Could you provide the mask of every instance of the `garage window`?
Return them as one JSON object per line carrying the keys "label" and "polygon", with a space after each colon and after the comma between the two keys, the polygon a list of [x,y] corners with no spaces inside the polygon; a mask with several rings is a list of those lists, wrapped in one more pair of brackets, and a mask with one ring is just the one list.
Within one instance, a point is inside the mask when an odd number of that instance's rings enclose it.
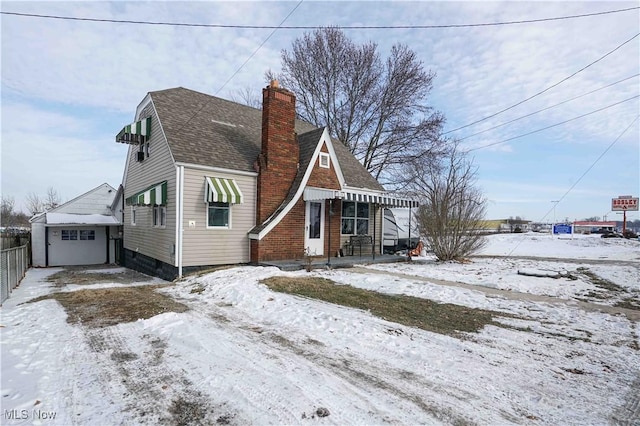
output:
{"label": "garage window", "polygon": [[95,240],[95,230],[80,230],[79,233],[80,240]]}
{"label": "garage window", "polygon": [[78,231],[76,230],[63,230],[65,229],[61,230],[61,239],[64,240],[78,240]]}

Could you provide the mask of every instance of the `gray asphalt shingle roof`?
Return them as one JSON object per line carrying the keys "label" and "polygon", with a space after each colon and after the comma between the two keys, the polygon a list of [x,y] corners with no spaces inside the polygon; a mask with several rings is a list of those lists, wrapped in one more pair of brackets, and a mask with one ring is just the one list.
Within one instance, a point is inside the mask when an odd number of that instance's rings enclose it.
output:
{"label": "gray asphalt shingle roof", "polygon": [[[183,87],[149,92],[175,161],[180,162],[254,172],[254,163],[261,151],[262,110],[184,88]],[[332,141],[346,182],[350,187],[384,190],[381,186],[358,161],[340,141]],[[306,169],[323,129],[318,128],[302,120],[296,120],[295,128],[300,146],[300,170]]]}

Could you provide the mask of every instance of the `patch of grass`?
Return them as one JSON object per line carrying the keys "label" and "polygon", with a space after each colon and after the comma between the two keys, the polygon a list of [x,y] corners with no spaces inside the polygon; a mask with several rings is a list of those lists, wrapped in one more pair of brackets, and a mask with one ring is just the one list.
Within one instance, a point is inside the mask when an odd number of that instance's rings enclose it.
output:
{"label": "patch of grass", "polygon": [[89,289],[70,292],[59,292],[36,298],[27,303],[32,303],[50,299],[58,301],[65,309],[68,315],[67,322],[74,324],[79,323],[91,327],[104,327],[127,322],[131,322],[141,319],[146,319],[165,312],[183,312],[189,310],[186,306],[165,295],[156,292],[155,290],[166,285],[150,285],[145,286],[98,289]]}
{"label": "patch of grass", "polygon": [[84,285],[88,285],[107,282],[130,284],[136,282],[149,281],[150,277],[136,271],[127,269],[121,272],[103,272],[85,272],[81,269],[68,267],[64,270],[48,276],[47,281],[52,283],[57,287],[62,287],[69,284]]}
{"label": "patch of grass", "polygon": [[451,304],[441,304],[425,299],[402,295],[389,295],[367,290],[360,289],[345,285],[338,285],[327,279],[316,277],[302,277],[298,278],[284,277],[272,277],[261,281],[273,291],[298,295],[345,306],[369,311],[374,315],[386,320],[429,331],[454,336],[458,336],[462,332],[477,332],[486,325],[490,324],[502,327],[500,323],[492,321],[494,316],[508,317],[511,315],[492,311],[472,308]]}

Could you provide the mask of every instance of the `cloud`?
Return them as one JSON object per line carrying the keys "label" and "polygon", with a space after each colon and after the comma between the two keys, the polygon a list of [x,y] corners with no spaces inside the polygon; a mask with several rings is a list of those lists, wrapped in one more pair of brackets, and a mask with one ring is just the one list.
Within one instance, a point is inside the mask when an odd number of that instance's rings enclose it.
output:
{"label": "cloud", "polygon": [[[113,135],[134,117],[135,108],[149,91],[181,86],[214,95],[273,31],[269,29],[227,29],[170,27],[36,19],[2,15],[2,194],[16,195],[44,191],[51,184],[69,199],[105,181],[116,186],[121,178],[126,147],[113,143]],[[481,119],[528,97],[574,73],[638,32],[637,11],[595,17],[512,26],[427,30],[345,30],[355,42],[375,41],[384,57],[394,43],[406,43],[428,67],[437,73],[429,104],[447,116],[446,131]],[[496,201],[490,209],[504,216],[543,214],[549,203],[540,200],[555,199],[570,187],[637,116],[640,104],[635,100],[551,129],[473,152],[485,190]],[[286,23],[290,25],[425,25],[490,22],[562,16],[637,6],[634,2],[303,2]],[[4,2],[2,10],[68,16],[176,22],[276,25],[296,6],[295,2]],[[640,123],[636,123],[572,190],[572,205],[592,214],[608,207],[608,196],[639,192]],[[493,118],[449,135],[463,137],[547,107],[637,73],[640,60],[637,40],[544,94]],[[462,141],[464,147],[476,148],[536,130],[584,114],[640,93],[640,79],[636,77],[623,83]],[[259,95],[265,69],[280,69],[280,53],[304,30],[278,30],[218,95],[228,98],[239,89],[249,88]],[[529,201],[530,213],[507,211],[516,204],[508,200]]]}

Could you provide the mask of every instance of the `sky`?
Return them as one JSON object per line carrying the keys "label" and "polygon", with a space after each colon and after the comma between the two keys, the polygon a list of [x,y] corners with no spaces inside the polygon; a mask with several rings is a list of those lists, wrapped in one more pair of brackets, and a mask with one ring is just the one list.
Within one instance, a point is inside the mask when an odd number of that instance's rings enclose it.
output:
{"label": "sky", "polygon": [[[622,215],[611,212],[611,199],[623,195],[640,196],[640,78],[640,15],[637,2],[284,2],[1,2],[2,13],[11,12],[84,18],[202,24],[277,26],[285,19],[286,26],[377,26],[456,25],[533,20],[587,14],[630,8],[634,10],[595,16],[509,25],[415,29],[344,29],[355,43],[374,41],[385,58],[394,44],[403,43],[415,51],[425,68],[437,73],[427,104],[445,115],[447,136],[458,138],[478,167],[478,186],[485,192],[489,220],[519,216],[532,221],[579,220],[593,216],[622,221]],[[26,211],[25,197],[32,193],[44,196],[49,187],[56,189],[65,202],[105,182],[116,187],[122,182],[127,145],[115,143],[115,135],[135,118],[135,109],[148,92],[180,86],[228,99],[239,99],[239,93],[247,89],[259,96],[267,70],[280,71],[280,52],[309,30],[293,29],[273,29],[221,28],[149,25],[36,18],[2,14],[1,19],[1,196],[14,198],[17,209]],[[628,212],[627,219],[640,219],[638,212]]]}

